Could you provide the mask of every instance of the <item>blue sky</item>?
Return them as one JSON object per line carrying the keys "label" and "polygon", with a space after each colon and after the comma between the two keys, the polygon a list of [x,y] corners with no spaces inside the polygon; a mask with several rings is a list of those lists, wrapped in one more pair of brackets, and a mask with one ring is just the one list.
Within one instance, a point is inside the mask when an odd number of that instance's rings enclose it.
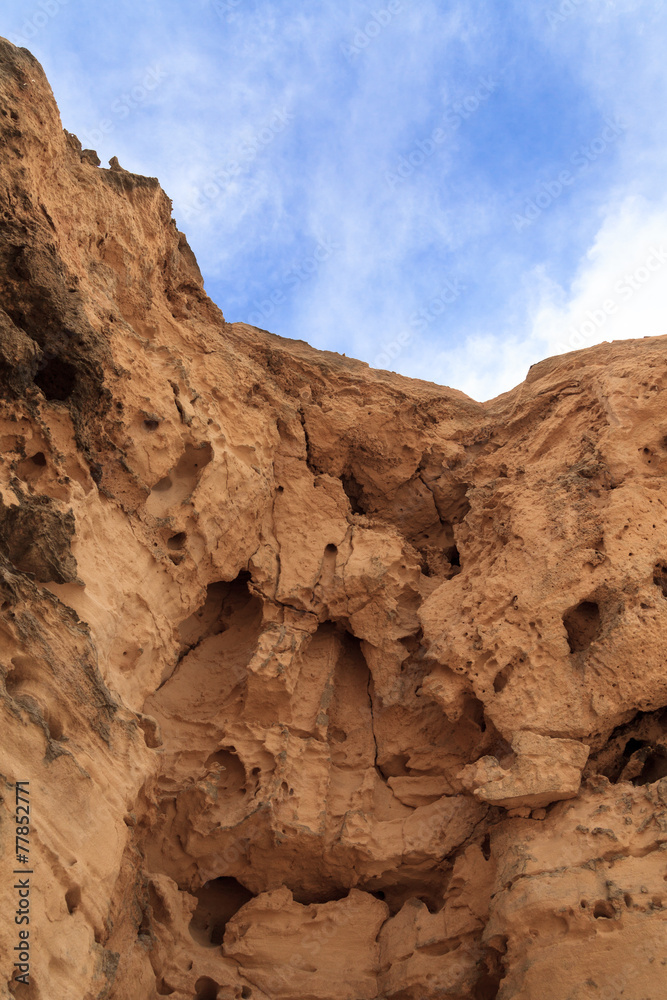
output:
{"label": "blue sky", "polygon": [[189,0],[121,0],[104,6],[78,0],[4,0],[0,33],[35,52],[50,79],[65,126],[106,161],[115,154],[126,169],[159,177],[199,261],[208,291],[226,316],[366,360],[372,365],[459,388],[480,400],[510,389],[525,377],[529,365],[549,355],[607,340],[667,333],[667,196],[664,177],[667,148],[667,2],[663,0],[376,0]]}

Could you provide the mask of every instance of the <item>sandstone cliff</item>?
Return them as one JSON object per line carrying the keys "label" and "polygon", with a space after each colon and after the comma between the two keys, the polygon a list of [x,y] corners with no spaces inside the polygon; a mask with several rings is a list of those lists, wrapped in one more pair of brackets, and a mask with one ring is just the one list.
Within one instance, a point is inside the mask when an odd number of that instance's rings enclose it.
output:
{"label": "sandstone cliff", "polygon": [[[206,296],[196,262],[157,181],[100,165],[62,126],[44,72],[27,50],[0,43],[0,845],[0,996],[46,1000],[247,1000],[663,1000],[667,992],[667,489],[667,338],[604,345],[540,363],[520,387],[484,405],[450,389],[397,376],[242,324],[229,325]],[[17,861],[15,782],[29,781],[29,860]],[[22,871],[30,871],[29,927],[15,923]],[[16,981],[14,960],[29,941],[29,981]]]}

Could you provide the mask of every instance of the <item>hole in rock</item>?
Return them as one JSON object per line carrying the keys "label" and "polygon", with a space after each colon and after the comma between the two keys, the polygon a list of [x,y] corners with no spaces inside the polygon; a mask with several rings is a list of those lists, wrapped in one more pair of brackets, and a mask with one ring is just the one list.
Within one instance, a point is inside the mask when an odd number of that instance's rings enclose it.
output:
{"label": "hole in rock", "polygon": [[483,734],[486,730],[486,722],[484,710],[484,705],[482,701],[473,696],[466,698],[465,703],[464,715],[477,725]]}
{"label": "hole in rock", "polygon": [[462,571],[459,551],[455,543],[452,522],[440,520],[429,525],[421,530],[412,530],[410,512],[400,508],[401,516],[404,520],[402,527],[400,521],[398,526],[405,533],[407,538],[420,554],[420,567],[423,574],[428,577],[439,577],[445,579],[451,579]]}
{"label": "hole in rock", "polygon": [[507,685],[510,679],[514,669],[513,664],[508,664],[495,676],[493,684],[495,693],[499,693],[503,691]]}
{"label": "hole in rock", "polygon": [[506,974],[501,955],[506,952],[507,938],[500,938],[498,946],[503,951],[501,952],[492,948],[488,950],[484,964],[486,968],[473,988],[472,994],[473,1000],[496,1000],[503,980]]}
{"label": "hole in rock", "polygon": [[167,542],[168,548],[175,550],[182,549],[186,543],[187,537],[186,532],[182,531],[170,537]]}
{"label": "hole in rock", "polygon": [[650,712],[639,712],[630,721],[615,728],[606,744],[595,754],[590,757],[585,772],[587,776],[594,773],[602,774],[613,783],[620,781],[629,781],[636,785],[650,783],[664,777],[662,759],[667,749],[667,707]]}
{"label": "hole in rock", "polygon": [[155,517],[165,516],[168,510],[184,502],[194,491],[203,468],[211,462],[213,455],[213,451],[210,443],[205,442],[198,446],[191,444],[186,445],[184,452],[175,467],[168,472],[152,489],[151,493],[146,502],[146,510]]}
{"label": "hole in rock", "polygon": [[648,745],[646,741],[641,740],[634,738],[629,739],[625,745],[623,752],[623,757],[627,759],[629,758],[637,751]]}
{"label": "hole in rock", "polygon": [[363,488],[351,472],[341,477],[343,489],[348,498],[352,512],[356,514],[363,514],[366,512],[362,502]]}
{"label": "hole in rock", "polygon": [[459,567],[461,566],[459,550],[455,545],[446,550],[446,555],[452,567]]}
{"label": "hole in rock", "polygon": [[81,902],[81,891],[79,887],[74,887],[66,892],[65,899],[67,907],[69,913],[72,914],[77,910]]}
{"label": "hole in rock", "polygon": [[319,584],[320,586],[325,588],[331,586],[334,580],[336,570],[337,554],[338,550],[336,544],[327,544],[323,554]]}
{"label": "hole in rock", "polygon": [[164,978],[160,978],[156,983],[156,991],[158,995],[162,996],[171,995],[175,993],[175,989],[171,987],[165,982]]}
{"label": "hole in rock", "polygon": [[54,400],[63,401],[68,399],[76,387],[77,375],[76,369],[73,365],[58,356],[46,362],[34,378],[34,382],[43,392],[47,400]]}
{"label": "hole in rock", "polygon": [[241,989],[241,996],[242,1000],[250,1000],[252,997],[252,991],[249,987],[245,986]]}
{"label": "hole in rock", "polygon": [[234,878],[228,877],[220,877],[208,882],[194,894],[199,902],[189,925],[190,934],[197,943],[205,947],[217,947],[222,943],[227,922],[248,902],[253,898],[253,894]]}
{"label": "hole in rock", "polygon": [[627,908],[631,908],[633,904],[633,900],[631,895],[629,893],[625,893],[624,895],[624,899],[625,905]]}
{"label": "hole in rock", "polygon": [[251,575],[246,571],[242,571],[235,580],[216,582],[208,585],[205,603],[179,625],[179,632],[183,647],[183,653],[192,648],[209,636],[217,635],[226,630],[235,616],[243,613],[254,599],[248,587]]}
{"label": "hole in rock", "polygon": [[481,846],[481,849],[484,857],[487,861],[490,859],[491,853],[490,834],[487,833],[483,839]]}
{"label": "hole in rock", "polygon": [[585,601],[566,612],[563,618],[563,623],[567,632],[569,649],[571,653],[581,652],[589,648],[591,643],[599,636],[601,625],[599,606],[595,602]]}
{"label": "hole in rock", "polygon": [[198,979],[195,984],[196,996],[197,1000],[217,1000],[219,984],[210,978],[205,976]]}
{"label": "hole in rock", "polygon": [[488,973],[484,973],[477,982],[473,990],[473,1000],[494,1000],[498,995],[501,979],[499,976],[495,976]]}
{"label": "hole in rock", "polygon": [[594,905],[593,914],[596,919],[602,918],[607,919],[613,919],[615,915],[615,910],[612,903],[607,900],[599,901]]}
{"label": "hole in rock", "polygon": [[[391,915],[395,916],[409,900],[418,901],[425,905],[429,913],[434,914],[440,912],[444,904],[445,876],[441,873],[434,879],[425,878],[421,879],[407,875],[404,879],[400,875],[392,876],[386,873],[383,877],[377,878],[368,883],[362,883],[357,886],[363,891],[386,903]],[[397,881],[388,881],[394,877]],[[346,889],[345,896],[350,891]]]}
{"label": "hole in rock", "polygon": [[226,795],[245,794],[246,775],[243,765],[237,755],[225,749],[220,749],[209,756],[206,762],[206,766],[209,771],[220,775],[216,779],[218,790]]}
{"label": "hole in rock", "polygon": [[[327,734],[331,759],[336,767],[348,768],[361,754],[374,764],[378,765],[376,744],[373,726],[373,690],[371,674],[361,648],[360,639],[340,630],[333,680],[333,690],[328,709],[329,726],[332,732]],[[347,738],[339,742],[332,739],[334,731],[339,736],[342,732]]]}
{"label": "hole in rock", "polygon": [[633,784],[638,785],[644,785],[653,783],[667,777],[667,748],[660,746],[653,749],[648,755],[641,772],[637,778],[633,780]]}
{"label": "hole in rock", "polygon": [[386,781],[392,777],[402,777],[409,776],[411,772],[408,767],[409,755],[402,753],[392,755],[381,760],[378,759],[377,769],[381,776]]}
{"label": "hole in rock", "polygon": [[152,488],[152,492],[156,492],[160,493],[170,490],[173,484],[169,476],[166,476],[156,483]]}
{"label": "hole in rock", "polygon": [[155,419],[144,419],[143,424],[144,428],[149,431],[153,431],[157,429],[159,425],[159,421]]}
{"label": "hole in rock", "polygon": [[40,467],[45,467],[47,463],[46,457],[43,452],[38,452],[31,456],[30,455],[30,460],[35,466]]}
{"label": "hole in rock", "polygon": [[[425,904],[430,914],[437,914],[442,908],[443,903],[437,896],[424,893],[415,897]],[[448,950],[452,947],[448,946]]]}
{"label": "hole in rock", "polygon": [[653,573],[653,583],[661,590],[663,597],[667,598],[667,565],[660,563],[655,566]]}

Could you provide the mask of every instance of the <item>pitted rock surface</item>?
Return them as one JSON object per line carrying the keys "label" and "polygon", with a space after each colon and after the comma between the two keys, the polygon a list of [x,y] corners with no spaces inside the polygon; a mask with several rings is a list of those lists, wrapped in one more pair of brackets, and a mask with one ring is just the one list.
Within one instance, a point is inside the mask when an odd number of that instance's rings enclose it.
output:
{"label": "pitted rock surface", "polygon": [[[30,52],[0,40],[0,811],[0,996],[46,1000],[441,1000],[664,1000],[667,981],[667,414],[667,338],[607,344],[544,361],[514,390],[482,405],[455,390],[411,380],[225,318],[205,294],[198,266],[159,183],[100,161],[62,126],[49,85]],[[31,984],[13,982],[14,782],[31,781]]]}

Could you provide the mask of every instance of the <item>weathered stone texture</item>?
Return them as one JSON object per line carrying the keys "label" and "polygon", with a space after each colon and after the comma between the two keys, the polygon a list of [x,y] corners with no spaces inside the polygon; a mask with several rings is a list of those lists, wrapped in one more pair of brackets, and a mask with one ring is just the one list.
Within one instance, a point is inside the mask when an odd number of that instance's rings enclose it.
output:
{"label": "weathered stone texture", "polygon": [[[196,263],[157,181],[101,166],[62,126],[48,83],[31,54],[0,41],[0,584],[0,996],[38,1000],[380,1000],[664,1000],[667,981],[667,488],[667,338],[609,344],[542,362],[512,391],[482,405],[451,389],[401,377],[225,319],[206,296]],[[11,984],[14,945],[14,783],[29,779],[32,809],[31,985]]]}

